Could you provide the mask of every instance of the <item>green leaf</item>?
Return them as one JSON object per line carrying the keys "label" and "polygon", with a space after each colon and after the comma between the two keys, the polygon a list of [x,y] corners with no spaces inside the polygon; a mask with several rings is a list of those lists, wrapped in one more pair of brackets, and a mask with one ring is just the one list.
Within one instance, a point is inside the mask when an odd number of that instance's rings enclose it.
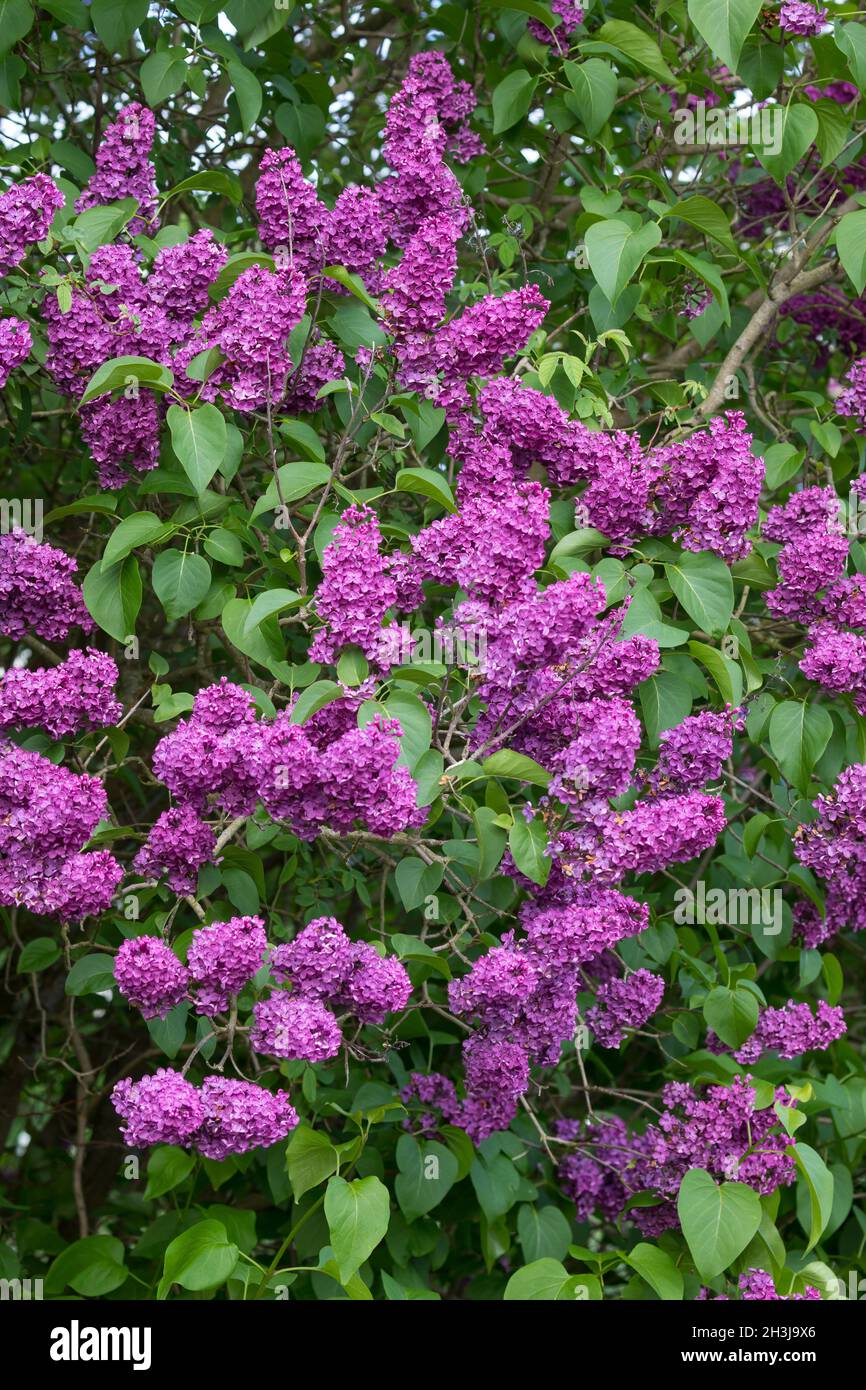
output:
{"label": "green leaf", "polygon": [[401,1210],[407,1221],[411,1222],[433,1210],[447,1195],[457,1179],[459,1165],[453,1154],[438,1141],[428,1141],[421,1144],[411,1136],[403,1134],[397,1142],[396,1157],[399,1171],[394,1182],[395,1195]]}
{"label": "green leaf", "polygon": [[173,620],[184,616],[200,603],[208,591],[211,581],[211,571],[207,560],[193,552],[174,548],[160,552],[155,561],[152,572],[153,589],[163,608],[168,619]]}
{"label": "green leaf", "polygon": [[796,449],[795,445],[785,442],[781,442],[773,445],[765,451],[764,457],[766,486],[771,491],[781,486],[798,472],[804,458],[804,451]]}
{"label": "green leaf", "polygon": [[615,219],[593,223],[584,235],[587,258],[594,277],[611,305],[615,304],[620,294],[637,271],[646,255],[658,245],[661,239],[661,230],[657,222],[647,222],[635,230],[628,223]]}
{"label": "green leaf", "polygon": [[241,252],[229,257],[219,274],[209,287],[208,293],[211,300],[219,300],[243,273],[254,265],[259,265],[273,272],[275,268],[274,257],[264,252]]}
{"label": "green leaf", "polygon": [[179,47],[172,47],[168,49],[154,52],[144,60],[139,71],[139,77],[148,106],[155,107],[180,91],[186,79],[186,50]]}
{"label": "green leaf", "polygon": [[811,1214],[809,1241],[805,1253],[813,1249],[830,1221],[833,1207],[834,1191],[834,1177],[822,1158],[812,1147],[804,1143],[795,1143],[785,1151],[794,1161],[808,1188]]}
{"label": "green leaf", "polygon": [[673,563],[665,564],[665,572],[671,588],[683,607],[699,628],[716,637],[726,633],[733,611],[734,599],[733,581],[728,567],[720,557],[709,552],[697,553],[686,551]]}
{"label": "green leaf", "polygon": [[858,295],[862,294],[866,284],[866,209],[846,213],[838,223],[835,234],[836,245],[840,261]]}
{"label": "green leaf", "polygon": [[230,1276],[238,1260],[239,1248],[229,1240],[225,1226],[218,1220],[203,1220],[172,1240],[165,1252],[163,1274],[157,1292],[158,1300],[166,1299],[173,1283],[186,1289],[195,1292],[218,1287]]}
{"label": "green leaf", "polygon": [[657,641],[660,647],[675,647],[688,641],[689,635],[687,630],[674,626],[663,621],[658,601],[646,587],[637,590],[626,613],[621,630],[621,637],[625,637],[640,633]]}
{"label": "green leaf", "polygon": [[759,1010],[757,997],[748,989],[731,989],[724,986],[717,986],[708,994],[703,1007],[703,1013],[706,1023],[727,1046],[733,1049],[738,1049],[753,1032],[757,1024]]}
{"label": "green leaf", "polygon": [[394,932],[389,939],[391,947],[401,960],[417,961],[428,966],[449,981],[453,976],[448,963],[442,954],[436,954],[433,949],[418,937]]}
{"label": "green leaf", "polygon": [[375,314],[382,314],[382,305],[373,297],[367,291],[362,280],[358,275],[351,272],[343,265],[328,265],[323,268],[321,272],[324,278],[333,280],[345,288]]}
{"label": "green leaf", "polygon": [[17,966],[17,973],[37,973],[51,966],[60,957],[61,953],[59,946],[52,938],[40,937],[27,942],[20,954]]}
{"label": "green leaf", "polygon": [[709,1281],[728,1268],[754,1237],[761,1223],[762,1213],[760,1199],[753,1189],[741,1183],[727,1182],[718,1187],[708,1171],[694,1167],[686,1173],[680,1185],[677,1207],[683,1233],[699,1274],[704,1281]]}
{"label": "green leaf", "polygon": [[733,73],[737,73],[739,59],[746,39],[749,34],[762,7],[763,0],[687,0],[687,9],[689,18],[716,58]]}
{"label": "green leaf", "polygon": [[866,26],[860,23],[851,22],[836,25],[834,37],[836,45],[846,58],[856,84],[861,90],[866,88]]}
{"label": "green leaf", "polygon": [[535,883],[543,887],[549,875],[551,862],[545,853],[548,838],[546,828],[541,820],[535,818],[528,823],[519,811],[509,834],[509,848],[517,869]]}
{"label": "green leaf", "polygon": [[742,669],[738,664],[715,648],[704,643],[692,640],[688,644],[689,652],[704,665],[709,672],[725,703],[738,707],[742,699],[743,686]]}
{"label": "green leaf", "polygon": [[422,906],[428,897],[435,894],[441,884],[444,874],[444,864],[427,864],[417,857],[411,856],[400,860],[395,869],[395,880],[405,911],[412,911]]}
{"label": "green leaf", "polygon": [[598,31],[597,37],[601,42],[608,43],[617,48],[636,64],[663,82],[676,83],[676,78],[665,60],[657,43],[647,32],[630,22],[616,19],[612,19],[605,22]]}
{"label": "green leaf", "polygon": [[102,557],[100,569],[104,572],[116,563],[120,562],[136,548],[164,538],[172,534],[175,528],[149,511],[134,513],[120,522],[109,539]]}
{"label": "green leaf", "polygon": [[677,726],[691,713],[693,694],[686,681],[671,672],[662,670],[639,685],[638,692],[648,738],[652,747],[658,747],[660,734],[666,730]]}
{"label": "green leaf", "polygon": [[348,1182],[339,1177],[331,1177],[326,1190],[324,1208],[334,1254],[340,1273],[341,1282],[347,1282],[367,1259],[386,1234],[390,1218],[390,1204],[388,1190],[376,1176],[370,1176]]}
{"label": "green leaf", "polygon": [[530,108],[538,79],[524,69],[517,69],[509,74],[497,85],[492,94],[492,105],[494,117],[493,134],[500,134],[509,129],[526,116]]}
{"label": "green leaf", "polygon": [[99,561],[90,569],[82,585],[82,595],[88,611],[101,629],[120,642],[125,642],[135,633],[135,625],[142,599],[142,583],[137,560],[132,555],[103,571]]}
{"label": "green leaf", "polygon": [[813,109],[818,120],[818,130],[814,141],[821,155],[821,168],[825,168],[839,156],[851,135],[850,119],[835,101],[823,99],[813,104]]}
{"label": "green leaf", "polygon": [[78,1240],[58,1255],[49,1268],[45,1283],[45,1291],[51,1296],[57,1296],[68,1286],[85,1298],[99,1298],[119,1288],[129,1278],[124,1263],[125,1253],[123,1243],[117,1238],[107,1235],[94,1235]]}
{"label": "green leaf", "polygon": [[166,1145],[162,1145],[151,1150],[147,1165],[148,1180],[144,1196],[147,1201],[161,1196],[175,1188],[187,1178],[195,1166],[195,1156],[178,1147]]}
{"label": "green leaf", "polygon": [[328,680],[315,681],[300,694],[292,710],[290,722],[294,724],[302,724],[310,717],[328,704],[341,697],[343,693],[342,688],[335,682]]}
{"label": "green leaf", "polygon": [[304,602],[303,596],[296,591],[288,589],[279,588],[266,590],[258,594],[251,604],[244,626],[245,632],[250,632],[261,625],[264,620],[276,613],[295,607]]}
{"label": "green leaf", "polygon": [[413,467],[399,470],[395,482],[396,491],[410,492],[426,496],[440,503],[446,511],[454,513],[457,509],[452,490],[444,475],[423,467]]}
{"label": "green leaf", "polygon": [[286,1152],[286,1165],[294,1199],[297,1203],[309,1191],[326,1181],[339,1168],[339,1154],[327,1136],[305,1125],[301,1125],[293,1133]]}
{"label": "green leaf", "polygon": [[147,1021],[147,1029],[152,1041],[168,1058],[173,1059],[177,1056],[185,1040],[187,1018],[189,1010],[189,1003],[183,1003],[172,1008],[164,1018],[153,1018]]}
{"label": "green leaf", "polygon": [[766,813],[760,812],[753,816],[743,825],[743,845],[744,851],[749,858],[753,857],[761,841],[765,829],[770,823],[770,818]]}
{"label": "green leaf", "polygon": [[543,1258],[533,1262],[518,1270],[509,1278],[502,1296],[504,1301],[558,1301],[568,1297],[573,1278],[559,1261],[551,1258]]}
{"label": "green leaf", "polygon": [[571,1224],[557,1206],[540,1207],[527,1203],[518,1207],[517,1224],[518,1236],[524,1257],[528,1264],[546,1258],[560,1261],[567,1254],[571,1239]]}
{"label": "green leaf", "polygon": [[593,137],[603,128],[614,107],[617,94],[617,78],[612,68],[602,60],[591,58],[580,64],[566,61],[562,66],[573,91],[575,104],[588,134]]}
{"label": "green leaf", "polygon": [[482,765],[483,774],[487,777],[497,777],[510,778],[545,788],[550,784],[550,774],[531,758],[509,749],[502,749],[486,758]]}
{"label": "green leaf", "polygon": [[127,386],[134,382],[156,392],[167,392],[173,384],[173,375],[168,368],[147,358],[135,356],[127,356],[113,359],[103,364],[92,376],[80,399],[82,405],[117,388]]}
{"label": "green leaf", "polygon": [[781,45],[751,37],[746,40],[739,62],[739,74],[757,101],[763,101],[775,91],[782,77],[784,69],[784,50]]}
{"label": "green leaf", "polygon": [[80,957],[69,972],[65,985],[65,994],[77,997],[92,993],[101,993],[115,987],[114,960],[110,955],[101,952]]}
{"label": "green leaf", "polygon": [[669,1255],[658,1247],[642,1241],[633,1248],[625,1258],[627,1262],[645,1280],[661,1299],[668,1301],[682,1301],[684,1290],[683,1276]]}
{"label": "green leaf", "polygon": [[733,237],[728,217],[719,205],[703,195],[695,195],[684,199],[660,214],[660,218],[673,217],[699,229],[726,249],[738,255],[738,249]]}
{"label": "green leaf", "polygon": [[149,6],[149,0],[93,0],[90,11],[96,31],[109,51],[119,53],[125,50],[130,39],[147,17]]}
{"label": "green leaf", "polygon": [[[383,703],[389,718],[398,720],[402,731],[399,739],[401,752],[398,764],[407,766],[412,771],[422,756],[429,750],[432,739],[432,718],[427,706],[418,696],[408,691],[396,690]],[[359,714],[359,725],[368,722],[367,715],[380,711],[370,702],[366,702]]]}
{"label": "green leaf", "polygon": [[263,96],[261,84],[255,74],[237,60],[230,59],[227,64],[227,73],[234,89],[244,134],[248,133],[256,122],[261,110]]}
{"label": "green leaf", "polygon": [[778,153],[770,153],[765,145],[754,144],[755,154],[762,165],[778,183],[782,184],[802,158],[815,140],[819,129],[818,117],[812,106],[801,102],[786,107],[778,108],[783,122],[781,148]]}
{"label": "green leaf", "polygon": [[187,192],[201,192],[216,193],[226,197],[236,206],[243,200],[243,187],[236,175],[224,170],[204,170],[184,178],[166,193],[162,195],[162,203],[167,202],[177,195]]}
{"label": "green leaf", "polygon": [[824,706],[809,704],[803,701],[788,700],[776,704],[769,721],[769,738],[770,748],[786,780],[800,791],[807,792],[812,771],[826,748],[833,731],[832,717]]}
{"label": "green leaf", "polygon": [[331,476],[331,469],[327,465],[314,461],[296,461],[281,466],[278,470],[279,488],[276,480],[272,479],[263,495],[259,498],[254,507],[251,519],[255,520],[264,513],[277,510],[282,504],[287,505],[306,496],[317,487],[321,486],[328,482]]}
{"label": "green leaf", "polygon": [[220,410],[214,404],[205,404],[195,409],[189,409],[176,405],[169,406],[167,416],[173,452],[198,493],[203,492],[218,469],[226,453],[227,443],[226,421]]}
{"label": "green leaf", "polygon": [[244,549],[239,537],[225,528],[217,527],[205,538],[203,548],[210,557],[218,562],[233,568],[242,566],[244,559]]}
{"label": "green leaf", "polygon": [[29,32],[34,20],[34,12],[29,0],[0,0],[0,55],[7,53],[15,44]]}

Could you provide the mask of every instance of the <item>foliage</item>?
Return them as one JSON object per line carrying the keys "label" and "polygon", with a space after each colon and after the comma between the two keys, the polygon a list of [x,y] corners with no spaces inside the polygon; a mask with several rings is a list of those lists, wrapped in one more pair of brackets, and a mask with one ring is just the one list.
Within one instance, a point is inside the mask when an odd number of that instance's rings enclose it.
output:
{"label": "foliage", "polygon": [[[866,189],[862,158],[866,27],[841,11],[812,38],[780,32],[778,11],[749,0],[660,0],[652,7],[596,0],[570,34],[542,0],[386,0],[374,5],[274,5],[271,0],[8,1],[0,36],[3,182],[48,174],[66,200],[47,233],[4,278],[4,312],[30,324],[34,348],[2,389],[4,531],[16,501],[40,503],[44,540],[75,557],[95,645],[117,660],[122,715],[87,732],[12,727],[12,742],[102,783],[109,803],[82,849],[115,855],[125,874],[109,909],[78,922],[22,904],[3,908],[5,986],[0,1104],[5,1142],[0,1276],[44,1278],[48,1297],[571,1300],[735,1297],[744,1271],[767,1270],[783,1297],[810,1288],[829,1298],[865,1271],[860,1193],[866,1117],[861,920],[799,853],[817,798],[866,757],[866,714],[837,653],[823,675],[800,665],[816,619],[767,606],[784,573],[783,537],[760,535],[768,511],[804,488],[830,487],[847,509],[849,582],[866,573],[855,481],[864,462],[856,412],[836,413],[838,384],[865,349]],[[745,414],[745,459],[763,460],[760,514],[737,552],[738,480],[725,496],[718,544],[696,543],[681,523],[640,523],[611,537],[581,475],[557,482],[555,461],[526,448],[527,477],[551,484],[536,587],[598,579],[623,632],[658,642],[659,662],[628,692],[640,723],[635,778],[602,799],[619,825],[653,783],[668,731],[705,710],[735,721],[733,747],[711,784],[723,797],[722,832],[693,856],[664,855],[661,823],[649,838],[662,857],[612,879],[649,913],[646,929],[613,939],[614,973],[645,971],[665,981],[661,1007],[606,1048],[592,1019],[603,974],[574,977],[578,1030],[516,1090],[511,1122],[485,1136],[465,1110],[464,1038],[490,1025],[454,1005],[454,985],[554,890],[572,791],[531,734],[546,701],[490,727],[473,665],[440,659],[431,637],[473,588],[464,570],[427,575],[421,600],[387,616],[430,638],[430,648],[383,664],[358,640],[327,646],[328,545],[350,506],[372,507],[383,554],[412,556],[412,539],[463,515],[457,415],[476,408],[481,381],[502,376],[538,392],[600,438],[626,430],[642,453],[683,444],[729,409]],[[225,345],[180,359],[123,349],[73,364],[74,389],[61,390],[48,353],[48,324],[72,321],[94,256],[132,245],[143,267],[208,227],[226,252],[202,311],[220,311],[242,274],[280,275],[280,248],[260,242],[255,189],[265,151],[291,146],[327,209],[348,186],[382,181],[385,114],[417,51],[437,51],[472,89],[478,150],[463,163],[446,154],[465,209],[446,319],[533,285],[550,307],[494,368],[473,373],[458,404],[404,371],[394,285],[336,262],[310,270],[303,309],[279,343],[297,387],[308,350],[331,342],[344,361],[290,409],[282,392],[245,410],[224,386]],[[282,716],[298,729],[399,726],[399,768],[411,775],[412,803],[400,830],[376,833],[363,818],[313,826],[224,801],[196,808],[217,842],[187,888],[132,865],[160,815],[185,794],[154,769],[154,749],[223,676],[250,694],[261,726]],[[118,990],[113,961],[125,939],[160,938],[187,964],[193,928],[256,915],[277,947],[323,916],[409,971],[410,1002],[370,1022],[357,1001],[337,1001],[342,1050],[324,1060],[257,1058],[244,1029],[271,982],[263,968],[215,1021],[184,1002],[146,1021]],[[178,1143],[127,1147],[110,1094],[118,1081],[189,1064],[189,1079],[239,1075],[288,1092],[300,1122],[276,1144],[214,1158]],[[767,1184],[691,1155],[673,1190],[639,1183],[608,1208],[585,1195],[617,1166],[615,1123],[639,1146],[670,1082],[729,1087],[741,1076],[783,1181]],[[159,228],[132,196],[74,211],[106,131],[131,100],[154,110]],[[810,1051],[738,1061],[765,1012],[788,1002],[843,1008],[848,1031]],[[94,407],[144,399],[154,410],[125,443],[154,445],[153,467],[97,479],[111,431]],[[334,809],[367,783],[374,739],[349,761],[323,746]],[[0,637],[5,668],[58,664],[70,648],[31,632]],[[773,921],[715,917],[710,904],[745,888],[775,905]],[[452,1110],[418,1091],[413,1074],[456,1085]],[[733,139],[712,118],[737,107],[756,115]],[[410,316],[433,285],[419,274],[408,296]],[[501,501],[491,448],[486,506]],[[686,889],[700,899],[690,921],[678,912]],[[524,556],[533,546],[531,515],[519,527]],[[660,1230],[634,1216],[665,1209]],[[385,271],[408,253],[391,242]],[[496,586],[493,610],[517,598]]]}

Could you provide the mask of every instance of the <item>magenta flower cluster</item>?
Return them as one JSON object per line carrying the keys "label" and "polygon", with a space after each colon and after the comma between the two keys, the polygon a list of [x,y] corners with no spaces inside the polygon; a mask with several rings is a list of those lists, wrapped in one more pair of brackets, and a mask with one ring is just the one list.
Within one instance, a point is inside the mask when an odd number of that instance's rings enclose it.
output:
{"label": "magenta flower cluster", "polygon": [[779,16],[779,25],[783,32],[800,37],[819,35],[827,21],[828,12],[825,8],[807,3],[807,0],[782,0]]}
{"label": "magenta flower cluster", "polygon": [[197,1013],[209,1017],[225,1013],[266,962],[276,984],[291,984],[291,992],[277,988],[254,1003],[248,1041],[254,1051],[283,1060],[323,1061],[338,1054],[344,1039],[333,1009],[347,1011],[363,1024],[382,1024],[389,1013],[401,1013],[410,998],[411,982],[405,968],[395,957],[383,956],[369,943],[352,941],[334,918],[320,918],[307,925],[291,943],[280,945],[269,954],[265,925],[259,917],[238,917],[194,930],[184,965],[166,941],[146,934],[124,940],[115,957],[114,970],[119,992],[147,1018],[162,1017],[179,1004],[191,999]]}
{"label": "magenta flower cluster", "polygon": [[[794,1142],[784,1132],[772,1107],[756,1109],[755,1092],[748,1077],[737,1077],[727,1086],[708,1086],[703,1093],[683,1082],[667,1083],[662,1094],[664,1110],[659,1119],[641,1134],[630,1131],[619,1115],[585,1127],[567,1121],[560,1137],[579,1142],[579,1151],[565,1156],[557,1171],[563,1191],[576,1203],[578,1219],[585,1220],[595,1211],[606,1221],[615,1221],[624,1211],[629,1197],[639,1192],[654,1193],[658,1204],[631,1208],[627,1214],[645,1236],[651,1237],[679,1226],[675,1202],[682,1178],[690,1168],[703,1168],[719,1180],[737,1180],[764,1196],[795,1181],[796,1169],[793,1158],[786,1151]],[[790,1107],[795,1102],[780,1088],[775,1098]]]}
{"label": "magenta flower cluster", "polygon": [[18,266],[33,245],[46,239],[55,214],[64,204],[63,195],[50,178],[43,174],[36,174],[0,194],[0,274],[5,275]]}
{"label": "magenta flower cluster", "polygon": [[19,529],[0,535],[0,634],[17,639],[31,632],[48,640],[65,639],[72,628],[77,626],[89,632],[94,626],[72,577],[77,569],[77,561],[59,549],[37,541]]}
{"label": "magenta flower cluster", "polygon": [[737,1060],[744,1065],[754,1064],[766,1051],[775,1051],[781,1058],[790,1059],[808,1051],[825,1050],[848,1030],[842,1009],[820,1000],[814,1014],[807,1003],[797,1004],[791,999],[783,1008],[767,1008],[761,1012],[755,1030],[748,1039],[734,1054]]}
{"label": "magenta flower cluster", "polygon": [[26,321],[12,317],[0,319],[0,390],[5,386],[12,371],[23,363],[30,355],[32,347],[32,340],[30,328]]}
{"label": "magenta flower cluster", "polygon": [[52,668],[12,668],[0,678],[0,730],[42,727],[55,738],[78,731],[115,725],[122,715],[122,707],[113,694],[119,674],[115,662],[107,655],[91,648],[71,652],[67,660]]}
{"label": "magenta flower cluster", "polygon": [[[373,833],[387,837],[424,821],[425,812],[417,807],[417,788],[406,766],[398,765],[400,726],[377,715],[364,728],[350,727],[334,740],[326,728],[318,738],[314,725],[295,725],[290,710],[279,713],[273,721],[256,720],[251,695],[224,679],[220,683],[197,692],[192,715],[156,745],[152,767],[178,803],[202,815],[212,801],[230,815],[250,814],[260,799],[274,819],[283,820],[302,838],[314,838],[324,826],[344,834],[359,823]],[[154,859],[151,847],[146,847],[142,867]],[[192,833],[191,821],[184,826]]]}
{"label": "magenta flower cluster", "polygon": [[798,828],[795,843],[797,859],[826,882],[824,911],[822,915],[811,903],[798,909],[795,919],[798,931],[807,946],[814,948],[826,941],[845,925],[855,932],[866,928],[866,764],[855,764],[842,771],[831,793],[817,797],[815,804],[816,820]]}
{"label": "magenta flower cluster", "polygon": [[105,850],[83,851],[99,822],[108,816],[108,800],[104,789],[97,777],[73,773],[36,752],[0,743],[0,903],[6,906],[24,905],[31,912],[73,922],[107,910],[122,878],[122,866]]}
{"label": "magenta flower cluster", "polygon": [[138,204],[136,214],[128,225],[131,236],[144,231],[153,236],[157,229],[157,192],[155,170],[150,158],[155,132],[155,118],[153,112],[135,101],[124,108],[117,120],[107,127],[96,153],[96,169],[76,203],[76,212],[134,197]]}
{"label": "magenta flower cluster", "polygon": [[157,1072],[134,1082],[126,1078],[117,1083],[112,1092],[112,1104],[122,1120],[121,1131],[127,1144],[133,1148],[164,1144],[195,1149],[203,1156],[217,1161],[261,1147],[266,1148],[286,1138],[300,1120],[285,1091],[270,1092],[258,1084],[210,1075],[199,1088],[187,1081],[181,1074],[162,1067]]}

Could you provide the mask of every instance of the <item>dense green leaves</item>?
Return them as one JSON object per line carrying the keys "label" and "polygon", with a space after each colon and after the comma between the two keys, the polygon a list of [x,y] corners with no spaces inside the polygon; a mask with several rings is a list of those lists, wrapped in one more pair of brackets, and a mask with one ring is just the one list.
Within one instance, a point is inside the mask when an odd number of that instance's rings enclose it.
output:
{"label": "dense green leaves", "polygon": [[[861,353],[857,300],[866,283],[862,140],[866,27],[851,9],[801,41],[755,0],[662,0],[651,11],[597,0],[571,32],[542,0],[378,7],[375,15],[214,0],[1,0],[2,186],[44,173],[65,197],[48,230],[4,276],[7,316],[28,321],[34,346],[3,387],[1,531],[19,524],[69,556],[94,629],[8,623],[9,581],[0,576],[4,706],[28,706],[2,737],[92,783],[96,816],[60,845],[65,803],[41,804],[34,871],[0,906],[7,1000],[0,1031],[6,1140],[0,1277],[43,1278],[48,1299],[181,1299],[191,1316],[201,1301],[684,1301],[709,1318],[748,1268],[766,1272],[782,1297],[814,1285],[830,1298],[859,1256],[865,1115],[856,891],[803,863],[809,843],[845,858],[813,806],[866,751],[857,673],[856,585],[866,569],[859,487],[863,450],[858,417],[841,414],[835,391]],[[748,1072],[755,1100],[745,1139],[681,1176],[678,1225],[644,1238],[633,1212],[666,1196],[648,1181],[611,1220],[577,1206],[567,1173],[591,1192],[658,1120],[667,1081],[716,1098]],[[277,1142],[210,1160],[189,1144],[122,1142],[110,1093],[165,1066],[199,1087],[210,1076],[286,1093],[300,1120]],[[186,964],[194,931],[239,915],[262,918],[270,949],[222,1013],[201,1015],[194,997],[145,1021],[115,980],[117,952],[129,937],[164,943]],[[255,1052],[249,1027],[262,1000],[295,1007],[304,990],[272,957],[314,919],[341,922],[354,947],[351,969],[335,947],[337,1050],[320,1060]],[[100,139],[131,101],[153,108],[157,220],[149,222],[149,170],[91,197]],[[735,1055],[789,999],[800,1011],[842,1007],[848,1031],[829,1047],[768,1049],[746,1066]],[[115,660],[121,716],[113,727],[79,717],[67,675],[39,676],[90,644]],[[593,1007],[614,956],[619,990],[648,969],[664,986],[661,1005],[607,1048]],[[468,132],[419,89],[385,115],[411,56],[435,51],[476,101]],[[735,565],[706,548],[754,494],[746,452],[704,435],[728,411],[745,417],[761,499]],[[766,515],[835,489],[842,528],[827,544],[805,524],[783,552]],[[202,863],[182,846],[179,866],[137,857],[166,809],[220,847]],[[744,726],[704,760],[698,724],[657,776],[668,731],[724,705],[743,710]],[[61,864],[66,889],[105,875],[107,903],[80,921],[38,901]],[[358,254],[367,212],[357,182],[402,223],[373,268]],[[224,680],[246,692],[256,713],[226,736],[198,694]],[[759,1198],[737,1162],[767,1141],[797,1177]],[[523,1076],[522,1029],[553,1026],[561,989],[576,1026]],[[513,1116],[488,1133],[473,1080],[489,1066],[490,1089],[515,1077]],[[467,1001],[501,946],[503,1034]],[[543,934],[587,937],[571,1000],[572,966],[557,959],[534,990]],[[822,681],[803,671],[807,631],[826,621],[843,636]],[[619,921],[618,892],[648,917],[599,961],[589,948]],[[286,146],[298,157],[273,177],[273,227],[256,186],[262,152]],[[400,135],[423,123],[424,174],[415,186],[393,157]],[[380,1017],[363,988],[404,981],[412,993]],[[350,506],[369,509],[356,549],[333,534]],[[394,743],[350,743],[375,718],[399,722]],[[580,585],[603,584],[603,620],[582,622]],[[607,850],[658,866],[607,875]],[[444,218],[461,204],[452,285]],[[596,1138],[615,1114],[631,1138],[615,1149]],[[4,828],[17,844],[31,822],[16,800]],[[435,324],[394,339],[401,312]],[[341,235],[329,212],[339,198],[353,212]],[[409,245],[421,201],[435,219]],[[380,629],[400,647],[390,665],[379,651]],[[63,693],[31,710],[33,689]],[[169,787],[154,770],[177,760]]]}

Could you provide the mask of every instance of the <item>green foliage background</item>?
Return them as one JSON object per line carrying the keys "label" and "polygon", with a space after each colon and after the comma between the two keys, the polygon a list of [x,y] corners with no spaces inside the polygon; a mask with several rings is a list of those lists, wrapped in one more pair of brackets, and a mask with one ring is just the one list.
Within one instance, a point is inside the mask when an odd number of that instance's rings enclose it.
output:
{"label": "green foliage background", "polygon": [[[845,699],[832,703],[798,674],[802,635],[770,622],[761,596],[775,581],[775,547],[761,544],[729,574],[721,561],[656,541],[624,559],[604,555],[565,499],[554,504],[550,575],[591,568],[615,601],[634,586],[631,626],[661,640],[664,666],[639,692],[648,750],[693,707],[751,697],[742,751],[762,773],[758,783],[730,782],[730,826],[703,872],[710,885],[784,889],[783,933],[746,938],[673,923],[673,882],[663,874],[642,887],[654,924],[627,952],[629,964],[665,972],[670,1006],[621,1052],[588,1055],[588,1080],[634,1119],[624,1092],[656,1093],[667,1076],[724,1081],[735,1065],[700,1049],[705,1021],[722,1031],[756,1010],[757,991],[844,1003],[850,1031],[829,1053],[758,1068],[762,1078],[798,1088],[799,1184],[769,1200],[688,1177],[683,1232],[654,1242],[580,1223],[557,1185],[546,1130],[557,1113],[584,1114],[573,1047],[510,1130],[475,1149],[457,1129],[423,1145],[403,1130],[398,1090],[408,1070],[438,1069],[460,1038],[441,1006],[450,963],[420,939],[429,894],[453,922],[468,912],[481,942],[494,943],[517,890],[498,870],[506,839],[527,871],[538,857],[519,816],[533,770],[501,762],[446,785],[411,672],[386,693],[414,740],[414,773],[430,787],[429,839],[376,848],[360,836],[305,845],[270,823],[236,826],[198,887],[206,918],[262,911],[278,938],[314,915],[333,914],[358,935],[389,937],[425,1003],[347,1065],[283,1065],[304,1122],[286,1146],[216,1164],[161,1147],[137,1168],[124,1153],[107,1093],[118,1077],[177,1060],[196,1040],[183,1010],[147,1027],[113,993],[110,954],[129,925],[122,912],[65,935],[44,920],[3,911],[1,1275],[44,1277],[48,1296],[409,1299],[694,1298],[702,1281],[721,1289],[751,1262],[773,1270],[784,1289],[815,1281],[832,1297],[835,1279],[865,1271],[861,1180],[866,1114],[862,946],[848,934],[822,952],[791,945],[790,905],[803,895],[821,904],[821,886],[793,860],[792,832],[846,764],[866,760],[866,723]],[[842,497],[863,463],[863,441],[836,418],[825,385],[848,361],[777,312],[794,294],[833,284],[854,300],[866,282],[866,198],[851,190],[819,205],[813,177],[861,154],[863,105],[808,98],[809,81],[866,82],[866,27],[838,8],[833,32],[787,48],[756,0],[596,1],[567,59],[527,36],[527,16],[551,20],[540,2],[275,6],[273,2],[4,0],[0,4],[0,163],[5,180],[50,171],[70,198],[45,257],[48,275],[15,273],[3,283],[4,308],[34,322],[45,290],[64,302],[88,252],[121,229],[125,212],[75,220],[70,204],[91,173],[99,135],[129,98],[157,110],[156,163],[166,225],[218,228],[238,253],[255,243],[252,190],[261,153],[291,143],[329,204],[347,183],[376,175],[385,106],[417,49],[436,45],[475,86],[486,155],[456,171],[475,210],[454,305],[535,280],[553,303],[530,348],[525,376],[581,418],[663,439],[733,404],[744,409],[767,467],[766,505],[803,483],[834,481]],[[126,725],[50,751],[81,763],[97,750],[116,819],[97,839],[124,854],[137,847],[165,800],[149,769],[153,744],[205,684],[224,673],[255,687],[265,713],[277,688],[324,698],[301,625],[284,621],[305,578],[313,588],[336,515],[359,487],[393,490],[386,520],[404,536],[450,507],[441,413],[374,376],[362,393],[336,390],[311,422],[277,422],[278,463],[290,470],[295,521],[310,532],[305,556],[255,526],[266,512],[272,461],[264,421],[232,418],[227,433],[200,411],[204,463],[194,459],[185,411],[172,406],[159,470],[121,493],[99,493],[73,408],[53,391],[36,355],[2,392],[0,493],[44,500],[47,539],[77,555],[89,606],[121,668]],[[729,154],[675,143],[670,93],[730,97],[745,88],[786,108],[785,138],[777,156],[743,148],[734,179]],[[744,243],[735,230],[747,188],[770,175],[781,188],[795,174],[785,227]],[[324,294],[318,321],[347,350],[380,340],[375,316],[360,300]],[[193,930],[191,907],[151,889],[141,895],[141,923]],[[680,312],[684,285],[698,281],[713,294],[709,310],[690,322]],[[324,509],[318,499],[337,457],[342,469]],[[717,1205],[725,1239],[706,1244]],[[866,550],[854,540],[851,563],[866,573]]]}

